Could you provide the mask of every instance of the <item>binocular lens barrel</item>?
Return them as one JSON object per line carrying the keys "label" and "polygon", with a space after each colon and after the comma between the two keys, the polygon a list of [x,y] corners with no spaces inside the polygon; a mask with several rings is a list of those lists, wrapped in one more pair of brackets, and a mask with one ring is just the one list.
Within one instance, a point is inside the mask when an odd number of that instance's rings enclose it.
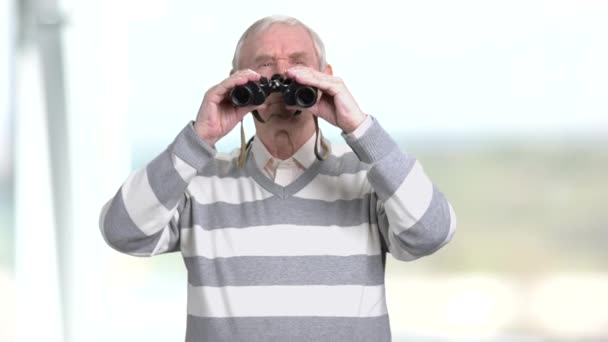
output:
{"label": "binocular lens barrel", "polygon": [[261,78],[259,82],[250,81],[243,85],[235,86],[230,92],[230,100],[236,106],[261,105],[271,93],[278,92],[282,93],[285,104],[290,106],[295,105],[306,108],[314,105],[317,99],[317,91],[315,87],[307,86],[299,84],[290,79],[284,79],[281,75],[277,74],[269,80],[264,77]]}
{"label": "binocular lens barrel", "polygon": [[253,99],[253,95],[251,91],[248,87],[244,86],[238,86],[234,88],[233,88],[230,94],[231,100],[234,105],[239,106],[245,106],[251,104]]}
{"label": "binocular lens barrel", "polygon": [[306,108],[314,105],[317,99],[317,93],[315,89],[307,86],[303,86],[296,90],[294,95],[296,103],[298,106]]}

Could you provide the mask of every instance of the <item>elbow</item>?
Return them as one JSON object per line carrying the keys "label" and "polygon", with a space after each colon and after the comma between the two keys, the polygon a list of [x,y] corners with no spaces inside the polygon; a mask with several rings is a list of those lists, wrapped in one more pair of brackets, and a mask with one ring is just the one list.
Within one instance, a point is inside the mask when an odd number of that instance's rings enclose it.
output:
{"label": "elbow", "polygon": [[101,212],[99,226],[101,234],[107,244],[118,252],[135,256],[151,256],[155,245],[158,240],[158,234],[151,235],[147,235],[138,228],[124,211],[118,210],[114,201],[110,201],[104,207]]}
{"label": "elbow", "polygon": [[123,236],[116,236],[118,235],[104,233],[102,228],[102,233],[106,242],[110,247],[119,252],[125,254],[141,257],[148,257],[153,255],[153,250],[149,247],[154,245],[154,243],[158,240],[155,236],[153,239],[142,239]]}
{"label": "elbow", "polygon": [[451,241],[456,228],[456,216],[450,204],[446,201],[442,201],[442,203],[427,211],[423,217],[411,227],[404,229],[399,233],[394,233],[392,237],[395,243],[404,253],[397,259],[408,261],[433,254]]}
{"label": "elbow", "polygon": [[131,234],[124,232],[129,230],[122,227],[109,227],[106,225],[100,229],[105,242],[112,248],[121,253],[141,257],[147,257],[152,256],[154,247],[158,241],[158,236],[148,236],[137,234]]}

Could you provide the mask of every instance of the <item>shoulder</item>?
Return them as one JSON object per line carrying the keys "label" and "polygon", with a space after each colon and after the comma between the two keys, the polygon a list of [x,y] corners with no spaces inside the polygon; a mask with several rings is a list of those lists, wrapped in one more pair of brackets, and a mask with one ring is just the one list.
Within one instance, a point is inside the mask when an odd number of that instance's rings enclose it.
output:
{"label": "shoulder", "polygon": [[203,169],[199,174],[199,176],[213,177],[214,176],[222,178],[227,177],[241,177],[243,174],[243,168],[239,167],[238,162],[240,152],[240,148],[236,148],[231,151],[227,152],[218,152],[210,162]]}
{"label": "shoulder", "polygon": [[330,153],[328,157],[324,162],[324,167],[322,173],[335,176],[342,174],[351,174],[363,172],[367,172],[371,166],[360,161],[357,155],[355,154],[350,146],[344,143],[340,144],[336,144],[332,143],[330,146]]}

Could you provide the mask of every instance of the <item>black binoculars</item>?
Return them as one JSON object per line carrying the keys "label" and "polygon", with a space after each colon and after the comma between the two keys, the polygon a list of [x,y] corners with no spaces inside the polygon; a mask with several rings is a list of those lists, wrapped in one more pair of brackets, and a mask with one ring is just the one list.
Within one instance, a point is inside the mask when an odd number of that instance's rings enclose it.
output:
{"label": "black binoculars", "polygon": [[291,106],[297,106],[305,108],[313,106],[316,102],[317,98],[317,90],[315,87],[303,85],[296,82],[292,79],[286,78],[279,74],[275,74],[269,79],[262,76],[258,82],[250,81],[246,84],[234,87],[230,93],[230,99],[235,106],[260,105],[264,103],[267,96],[274,92],[279,92],[283,94],[283,99],[286,105]]}

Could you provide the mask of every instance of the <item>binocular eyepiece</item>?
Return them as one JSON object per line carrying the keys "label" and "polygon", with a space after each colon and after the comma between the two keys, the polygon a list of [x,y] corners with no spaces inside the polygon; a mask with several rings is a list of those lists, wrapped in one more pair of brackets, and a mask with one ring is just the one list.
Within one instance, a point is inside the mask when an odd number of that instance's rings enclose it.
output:
{"label": "binocular eyepiece", "polygon": [[267,96],[274,92],[279,92],[283,94],[283,99],[286,105],[291,106],[297,106],[305,108],[311,107],[316,103],[317,97],[317,90],[315,87],[302,85],[289,78],[286,78],[279,74],[275,74],[269,79],[262,76],[258,82],[250,81],[246,84],[234,87],[230,93],[230,99],[235,106],[260,105],[264,103]]}

